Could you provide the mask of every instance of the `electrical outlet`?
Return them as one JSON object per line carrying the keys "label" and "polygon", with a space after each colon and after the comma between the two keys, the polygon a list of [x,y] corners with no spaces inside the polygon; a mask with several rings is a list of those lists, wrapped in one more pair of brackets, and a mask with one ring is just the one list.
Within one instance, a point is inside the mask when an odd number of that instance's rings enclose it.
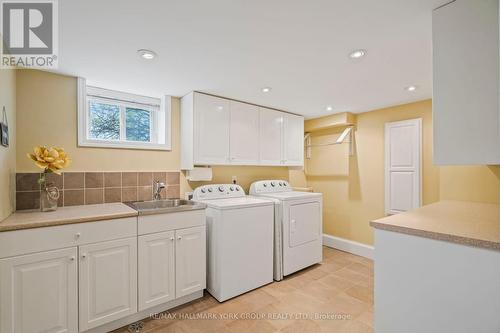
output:
{"label": "electrical outlet", "polygon": [[237,176],[232,176],[231,179],[233,184],[237,184]]}

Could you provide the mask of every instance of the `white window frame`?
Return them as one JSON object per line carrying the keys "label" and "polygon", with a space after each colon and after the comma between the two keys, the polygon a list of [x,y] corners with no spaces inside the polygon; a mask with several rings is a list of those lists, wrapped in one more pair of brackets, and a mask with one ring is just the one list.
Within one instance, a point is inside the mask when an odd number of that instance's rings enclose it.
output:
{"label": "white window frame", "polygon": [[[154,98],[98,88],[88,87],[84,78],[78,78],[78,146],[85,147],[115,148],[122,149],[164,150],[171,151],[171,96],[165,96],[161,98]],[[126,131],[121,131],[121,135],[120,140],[102,140],[89,138],[88,134],[89,128],[89,119],[87,96],[87,90],[91,91],[96,100],[102,91],[102,97],[108,98],[111,96],[116,100],[131,101],[129,106],[134,106],[133,103],[144,104],[159,104],[160,111],[152,112],[151,117],[152,126],[150,127],[151,133],[150,138],[157,133],[157,122],[152,120],[162,109],[165,115],[165,143],[161,144],[157,143],[133,141],[126,141],[122,133]],[[124,112],[121,107],[119,112]],[[120,127],[124,127],[123,123]],[[122,121],[125,118],[121,117]]]}

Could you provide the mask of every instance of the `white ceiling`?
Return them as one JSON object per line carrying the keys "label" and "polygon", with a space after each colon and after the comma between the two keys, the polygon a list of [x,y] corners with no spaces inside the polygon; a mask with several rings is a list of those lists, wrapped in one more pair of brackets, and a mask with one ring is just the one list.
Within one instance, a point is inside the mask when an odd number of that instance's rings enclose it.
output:
{"label": "white ceiling", "polygon": [[[59,72],[86,77],[89,84],[152,96],[168,95],[181,96],[193,90],[206,92],[302,114],[309,118],[344,111],[361,112],[431,97],[431,9],[449,1],[445,0],[219,0],[179,0],[175,1],[155,0],[63,0],[59,2],[60,18],[60,43]],[[144,61],[135,52],[142,48],[154,50],[159,56],[152,61]],[[367,49],[367,56],[359,61],[351,61],[347,54],[358,48]],[[407,85],[418,85],[417,91],[411,93],[404,90]],[[261,92],[261,87],[272,86],[272,92],[265,94]],[[333,111],[326,111],[326,105],[333,105]]]}

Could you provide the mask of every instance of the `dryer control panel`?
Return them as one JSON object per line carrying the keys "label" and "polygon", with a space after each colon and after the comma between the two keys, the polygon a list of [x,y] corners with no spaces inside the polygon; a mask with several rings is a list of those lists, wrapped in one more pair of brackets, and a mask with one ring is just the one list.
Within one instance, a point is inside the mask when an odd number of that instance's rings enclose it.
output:
{"label": "dryer control panel", "polygon": [[199,187],[194,190],[193,195],[193,200],[200,200],[221,199],[228,198],[243,197],[246,195],[242,187],[238,185],[232,184],[213,184],[209,185],[204,185]]}
{"label": "dryer control panel", "polygon": [[281,180],[261,180],[263,181],[258,181],[251,184],[250,190],[249,194],[253,195],[265,193],[285,192],[294,191],[290,185],[287,181]]}

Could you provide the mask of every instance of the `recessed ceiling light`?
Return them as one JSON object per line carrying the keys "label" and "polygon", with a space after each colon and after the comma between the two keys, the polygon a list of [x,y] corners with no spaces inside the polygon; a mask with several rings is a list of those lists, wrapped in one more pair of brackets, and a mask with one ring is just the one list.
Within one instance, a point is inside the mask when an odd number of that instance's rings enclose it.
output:
{"label": "recessed ceiling light", "polygon": [[410,92],[412,92],[416,90],[417,88],[417,86],[411,85],[412,86],[405,87],[405,91],[406,90]]}
{"label": "recessed ceiling light", "polygon": [[136,52],[144,59],[149,60],[155,59],[154,58],[157,56],[156,53],[150,50],[145,49],[141,49]]}
{"label": "recessed ceiling light", "polygon": [[332,111],[333,109],[333,107],[331,106],[327,106],[326,109],[328,111]]}
{"label": "recessed ceiling light", "polygon": [[366,50],[360,49],[359,50],[355,50],[350,53],[349,56],[352,59],[357,59],[361,58],[367,54]]}
{"label": "recessed ceiling light", "polygon": [[264,93],[267,93],[271,91],[272,89],[269,87],[264,87],[260,90]]}

